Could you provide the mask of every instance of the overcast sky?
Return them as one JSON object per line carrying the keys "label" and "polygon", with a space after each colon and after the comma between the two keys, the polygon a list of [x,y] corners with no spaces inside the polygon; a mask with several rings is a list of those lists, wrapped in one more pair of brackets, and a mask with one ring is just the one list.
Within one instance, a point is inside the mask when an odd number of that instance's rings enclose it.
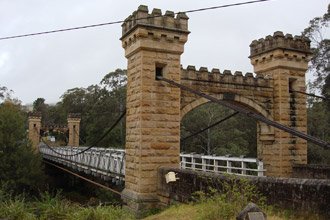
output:
{"label": "overcast sky", "polygon": [[[32,103],[36,98],[41,97],[45,98],[47,103],[55,103],[66,90],[76,87],[86,87],[90,85],[99,83],[105,74],[118,68],[126,68],[126,59],[119,39],[121,35],[121,26],[119,24],[109,26],[31,37],[0,41],[0,86],[5,86],[14,91],[14,96],[26,103]],[[209,69],[218,68],[222,71],[226,69],[234,71],[251,72],[252,67],[248,58],[249,54],[249,45],[252,40],[264,37],[278,30],[298,36],[308,24],[309,20],[326,12],[328,0],[274,0],[267,2],[188,14],[190,34],[182,58],[182,66],[194,65],[198,68],[204,66]],[[123,0],[119,1],[103,0],[47,0],[0,0],[0,37],[94,24],[125,19],[129,15],[141,4],[148,5],[150,11],[154,8],[160,8],[164,14],[167,9],[176,12],[245,1],[249,0],[169,0],[165,1],[155,0],[133,1]]]}

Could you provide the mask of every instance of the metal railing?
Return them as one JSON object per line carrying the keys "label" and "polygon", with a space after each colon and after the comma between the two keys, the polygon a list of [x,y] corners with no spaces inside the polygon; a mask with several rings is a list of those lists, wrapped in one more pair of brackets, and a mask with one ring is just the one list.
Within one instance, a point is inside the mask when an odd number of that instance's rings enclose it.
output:
{"label": "metal railing", "polygon": [[118,181],[124,180],[125,172],[125,151],[121,149],[105,148],[98,148],[94,147],[83,153],[78,155],[70,156],[79,152],[87,148],[85,147],[55,147],[51,149],[42,143],[39,147],[39,150],[43,157],[48,160],[59,163],[76,170],[85,172],[86,174],[90,174],[94,176],[98,176],[105,180],[113,179],[113,181],[120,180]]}
{"label": "metal railing", "polygon": [[222,173],[226,173],[247,176],[264,176],[265,169],[263,167],[263,162],[257,159],[253,158],[236,157],[222,156],[218,156],[194,154],[188,154],[180,153],[181,163],[181,169],[188,169],[202,171],[207,172]]}
{"label": "metal railing", "polygon": [[[124,180],[125,174],[125,150],[121,149],[105,148],[92,148],[80,154],[76,154],[87,148],[85,147],[55,147],[51,149],[45,145],[41,143],[39,150],[44,158],[64,165],[73,169],[84,172],[95,176],[99,176],[106,180],[112,179],[113,180]],[[180,158],[181,160],[180,165],[182,169],[188,169],[207,172],[221,173],[225,173],[248,176],[264,176],[263,162],[253,158],[236,157],[208,155],[180,153]]]}

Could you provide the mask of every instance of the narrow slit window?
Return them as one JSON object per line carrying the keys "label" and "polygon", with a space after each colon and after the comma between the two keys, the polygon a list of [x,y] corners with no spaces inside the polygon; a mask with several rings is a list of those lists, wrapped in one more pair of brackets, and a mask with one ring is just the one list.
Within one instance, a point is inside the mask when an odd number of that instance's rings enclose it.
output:
{"label": "narrow slit window", "polygon": [[289,92],[293,92],[297,89],[295,88],[297,83],[297,79],[293,78],[289,78]]}
{"label": "narrow slit window", "polygon": [[160,64],[156,63],[155,68],[155,79],[158,80],[160,80],[158,79],[164,76],[164,72],[165,64]]}

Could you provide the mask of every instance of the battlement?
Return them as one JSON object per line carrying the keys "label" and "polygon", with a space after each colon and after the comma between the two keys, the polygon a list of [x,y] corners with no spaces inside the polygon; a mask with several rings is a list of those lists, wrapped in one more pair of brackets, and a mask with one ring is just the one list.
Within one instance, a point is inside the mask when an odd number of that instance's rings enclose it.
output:
{"label": "battlement", "polygon": [[250,58],[270,51],[276,49],[284,49],[303,53],[307,54],[311,54],[310,45],[310,41],[308,38],[300,36],[294,36],[294,38],[291,34],[287,34],[285,35],[280,31],[276,31],[278,32],[274,32],[273,36],[268,35],[266,38],[262,38],[258,40],[254,40],[250,45]]}
{"label": "battlement", "polygon": [[160,9],[154,8],[150,15],[149,12],[148,7],[144,5],[140,5],[137,10],[132,13],[129,17],[127,17],[122,25],[122,39],[126,36],[139,26],[158,28],[176,31],[176,32],[180,32],[189,33],[188,28],[188,16],[184,13],[178,12],[180,13],[175,13],[172,11],[166,11],[163,16]]}
{"label": "battlement", "polygon": [[41,118],[42,117],[41,112],[29,112],[28,115],[29,118]]}
{"label": "battlement", "polygon": [[78,120],[79,119],[80,121],[81,117],[81,114],[79,113],[69,113],[68,115],[68,119],[75,120],[75,119]]}
{"label": "battlement", "polygon": [[68,128],[68,126],[66,125],[59,125],[52,123],[48,124],[47,124],[41,127],[43,128],[40,129],[47,130],[67,130]]}
{"label": "battlement", "polygon": [[244,74],[240,71],[236,71],[233,73],[229,70],[224,70],[221,74],[220,69],[214,68],[209,72],[207,67],[202,67],[198,70],[194,67],[196,66],[188,65],[186,69],[181,69],[181,80],[188,80],[204,82],[229,84],[245,86],[262,87],[270,87],[272,84],[269,82],[273,79],[264,76],[260,74],[255,75],[252,73],[248,72]]}

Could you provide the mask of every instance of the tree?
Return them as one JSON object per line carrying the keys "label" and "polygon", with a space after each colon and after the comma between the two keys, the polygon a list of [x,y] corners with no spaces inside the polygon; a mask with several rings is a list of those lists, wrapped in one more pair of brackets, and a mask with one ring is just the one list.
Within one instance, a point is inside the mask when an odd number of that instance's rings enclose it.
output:
{"label": "tree", "polygon": [[111,72],[105,75],[101,81],[100,84],[102,85],[110,91],[112,91],[117,90],[126,86],[127,82],[127,70],[117,69],[113,72]]}
{"label": "tree", "polygon": [[8,90],[8,88],[4,86],[1,86],[0,84],[0,100],[5,100],[11,97],[11,95],[13,91],[12,90]]}
{"label": "tree", "polygon": [[17,193],[26,192],[37,192],[42,185],[44,178],[40,156],[34,153],[30,143],[26,136],[26,130],[25,125],[26,117],[19,107],[10,101],[6,101],[0,105],[0,182],[6,182],[10,189]]}
{"label": "tree", "polygon": [[330,17],[330,5],[329,3],[327,12],[321,17],[317,17],[311,20],[308,27],[304,30],[302,34],[310,39],[311,39],[312,47],[313,51],[313,55],[311,59],[310,68],[309,66],[310,71],[314,72],[314,76],[317,77],[313,83],[313,87],[317,89],[322,89],[323,84],[324,86],[325,78],[330,74],[330,39],[324,38],[325,33],[325,29],[329,27]]}
{"label": "tree", "polygon": [[[303,35],[311,39],[313,53],[310,64],[309,70],[314,73],[315,79],[314,81],[309,83],[309,88],[313,90],[321,91],[322,95],[326,98],[322,100],[314,98],[308,97],[308,107],[307,111],[308,117],[308,133],[313,136],[317,137],[328,142],[330,141],[330,98],[330,39],[325,38],[325,29],[329,27],[330,15],[330,5],[328,5],[328,11],[321,17],[317,17],[311,20],[308,27],[303,31]],[[330,164],[330,154],[329,150],[322,149],[321,147],[308,143],[308,163],[326,164]]]}
{"label": "tree", "polygon": [[46,109],[45,99],[43,98],[37,98],[33,103],[33,110],[36,111],[40,112],[44,111],[45,107]]}
{"label": "tree", "polygon": [[[81,113],[80,132],[81,144],[86,145],[93,144],[112,124],[125,109],[126,99],[126,84],[127,80],[126,75],[126,70],[118,69],[105,75],[99,84],[91,85],[86,88],[75,88],[67,90],[61,97],[61,101],[54,106],[50,106],[44,103],[44,99],[38,98],[35,102],[35,109],[46,110],[42,115],[47,117],[47,121],[52,124],[58,124],[62,125],[66,123],[68,113]],[[122,120],[118,126],[97,145],[101,147],[124,147],[125,143],[125,120]]]}
{"label": "tree", "polygon": [[[230,154],[234,156],[246,155],[247,156],[256,157],[257,152],[256,135],[256,122],[252,119],[239,114],[223,122],[215,127],[208,129],[204,132],[181,142],[182,151],[189,152],[203,153],[208,155],[212,154],[223,155]],[[214,103],[207,103],[193,110],[186,115],[184,117],[181,122],[181,137],[183,138],[199,131],[204,128],[208,127],[223,118],[233,113],[233,111]]]}

